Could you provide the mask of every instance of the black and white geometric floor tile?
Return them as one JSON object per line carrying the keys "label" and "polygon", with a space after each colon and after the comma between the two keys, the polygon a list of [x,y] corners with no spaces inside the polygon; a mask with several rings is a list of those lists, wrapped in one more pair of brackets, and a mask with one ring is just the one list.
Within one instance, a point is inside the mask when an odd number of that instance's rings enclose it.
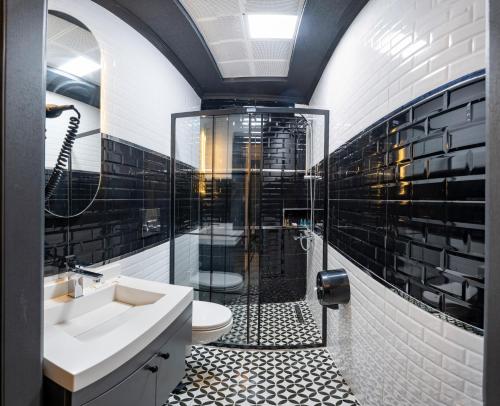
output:
{"label": "black and white geometric floor tile", "polygon": [[[239,344],[277,346],[309,345],[322,343],[321,333],[306,302],[298,301],[299,302],[272,303],[243,305],[239,304],[227,305],[233,312],[233,326],[230,332],[221,338],[220,342],[228,344]],[[250,332],[247,337],[248,327]]]}
{"label": "black and white geometric floor tile", "polygon": [[192,406],[203,405],[224,406],[243,405],[276,405],[291,406],[295,405],[328,406],[359,405],[350,389],[341,376],[328,351],[323,348],[307,350],[240,350],[203,346],[194,346],[191,354],[187,359],[186,375],[183,381],[187,387],[179,394],[171,395],[166,405]]}

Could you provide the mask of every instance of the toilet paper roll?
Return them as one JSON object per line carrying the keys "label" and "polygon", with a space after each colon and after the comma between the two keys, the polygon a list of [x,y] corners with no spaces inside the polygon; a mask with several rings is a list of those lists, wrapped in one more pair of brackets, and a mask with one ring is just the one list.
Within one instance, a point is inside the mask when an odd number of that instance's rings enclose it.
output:
{"label": "toilet paper roll", "polygon": [[350,288],[348,276],[344,269],[335,269],[333,270],[327,270],[319,272],[317,275],[316,288],[317,286],[317,297],[320,304],[324,306],[335,308],[340,304],[345,304],[349,302],[350,298]]}

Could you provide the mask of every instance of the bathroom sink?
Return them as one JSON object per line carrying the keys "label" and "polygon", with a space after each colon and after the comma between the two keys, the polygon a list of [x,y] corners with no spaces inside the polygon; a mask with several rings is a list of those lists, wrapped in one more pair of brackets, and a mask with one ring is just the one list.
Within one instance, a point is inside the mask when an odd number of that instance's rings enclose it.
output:
{"label": "bathroom sink", "polygon": [[48,298],[44,304],[44,372],[46,376],[65,388],[73,392],[82,389],[108,374],[137,354],[166,329],[185,309],[192,302],[192,289],[184,287],[120,276],[100,285],[86,288],[82,297],[75,299],[65,295]]}
{"label": "bathroom sink", "polygon": [[47,309],[45,313],[45,323],[61,330],[80,341],[90,341],[103,336],[122,324],[146,311],[148,306],[157,302],[164,294],[117,284],[113,284],[91,294],[75,300],[67,296],[60,297],[58,301],[64,304]]}

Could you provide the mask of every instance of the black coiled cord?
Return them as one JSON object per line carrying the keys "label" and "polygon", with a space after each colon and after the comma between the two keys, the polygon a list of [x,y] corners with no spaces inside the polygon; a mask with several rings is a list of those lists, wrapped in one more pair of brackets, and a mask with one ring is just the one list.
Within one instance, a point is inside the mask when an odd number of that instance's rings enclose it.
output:
{"label": "black coiled cord", "polygon": [[57,160],[56,164],[45,187],[45,200],[47,201],[53,194],[63,176],[66,165],[71,155],[72,148],[76,138],[80,122],[81,115],[75,107],[71,108],[76,112],[77,116],[70,117],[67,131],[60,151]]}

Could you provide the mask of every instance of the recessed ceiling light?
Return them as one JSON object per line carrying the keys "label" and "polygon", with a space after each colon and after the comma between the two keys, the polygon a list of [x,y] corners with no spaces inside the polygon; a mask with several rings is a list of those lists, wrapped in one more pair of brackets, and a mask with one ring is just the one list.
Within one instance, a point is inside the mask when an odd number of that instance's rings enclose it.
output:
{"label": "recessed ceiling light", "polygon": [[251,15],[247,15],[250,39],[292,39],[295,33],[297,21],[297,15],[272,15],[255,14]]}
{"label": "recessed ceiling light", "polygon": [[89,74],[100,69],[100,65],[88,58],[82,56],[78,56],[59,66],[58,69],[76,76],[81,77]]}

